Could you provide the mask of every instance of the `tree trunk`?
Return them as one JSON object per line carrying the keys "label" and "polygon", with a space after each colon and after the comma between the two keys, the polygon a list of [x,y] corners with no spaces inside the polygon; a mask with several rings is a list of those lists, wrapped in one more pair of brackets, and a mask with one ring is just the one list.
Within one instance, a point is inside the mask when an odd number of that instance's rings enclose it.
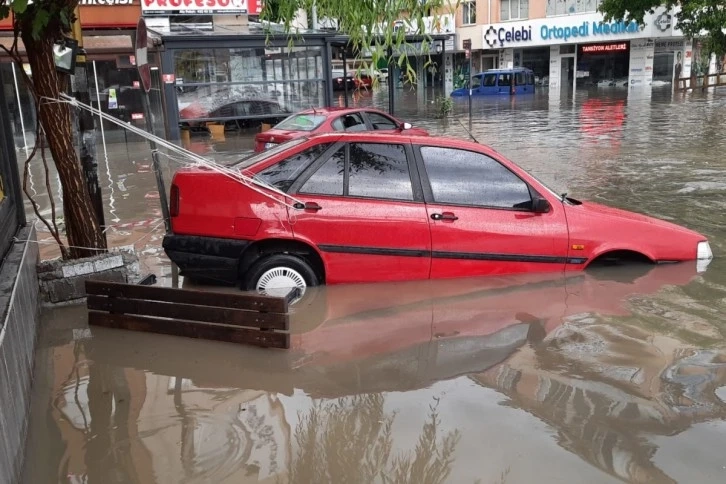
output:
{"label": "tree trunk", "polygon": [[34,40],[29,29],[24,29],[21,34],[31,69],[33,85],[39,100],[38,116],[49,148],[61,181],[63,198],[63,208],[70,258],[75,259],[99,254],[106,249],[106,242],[99,225],[83,175],[82,168],[73,144],[72,119],[69,104],[50,101],[58,98],[61,91],[62,77],[55,69],[52,38],[44,37]]}

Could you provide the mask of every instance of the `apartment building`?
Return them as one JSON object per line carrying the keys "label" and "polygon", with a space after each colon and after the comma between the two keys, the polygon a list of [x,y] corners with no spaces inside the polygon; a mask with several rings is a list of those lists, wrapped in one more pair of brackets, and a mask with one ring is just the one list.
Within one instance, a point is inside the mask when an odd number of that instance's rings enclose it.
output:
{"label": "apartment building", "polygon": [[540,85],[566,90],[599,87],[626,87],[631,89],[672,86],[675,76],[689,77],[694,54],[692,45],[675,26],[674,12],[661,8],[645,16],[645,26],[622,21],[606,22],[598,10],[601,0],[464,0],[457,12],[457,51],[462,51],[455,59],[455,64],[462,67],[469,62],[463,51],[465,40],[471,41],[472,70],[476,72],[492,68],[525,66],[533,69]]}

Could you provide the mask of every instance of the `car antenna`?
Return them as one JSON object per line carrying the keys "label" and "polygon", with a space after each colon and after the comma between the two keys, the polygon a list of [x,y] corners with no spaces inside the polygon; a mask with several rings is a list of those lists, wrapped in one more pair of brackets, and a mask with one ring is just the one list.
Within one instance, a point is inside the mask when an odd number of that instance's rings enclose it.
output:
{"label": "car antenna", "polygon": [[461,120],[457,118],[457,120],[462,127],[467,133],[472,140],[478,144],[481,144],[473,135],[469,129],[467,129],[461,121]]}

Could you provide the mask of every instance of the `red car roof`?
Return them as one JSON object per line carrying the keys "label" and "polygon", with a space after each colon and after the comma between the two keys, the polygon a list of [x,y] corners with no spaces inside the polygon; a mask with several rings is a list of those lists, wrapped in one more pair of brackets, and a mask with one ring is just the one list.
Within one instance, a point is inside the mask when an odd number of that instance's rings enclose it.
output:
{"label": "red car roof", "polygon": [[375,108],[365,107],[321,107],[317,108],[313,108],[301,111],[294,114],[333,114],[331,113],[339,114],[344,113],[364,111],[373,112],[377,112],[385,114],[390,115],[381,110]]}

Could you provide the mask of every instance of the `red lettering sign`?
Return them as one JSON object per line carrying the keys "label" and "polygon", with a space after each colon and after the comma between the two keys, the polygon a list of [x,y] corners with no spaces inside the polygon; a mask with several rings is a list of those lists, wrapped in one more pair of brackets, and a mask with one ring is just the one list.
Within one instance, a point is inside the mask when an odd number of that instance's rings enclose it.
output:
{"label": "red lettering sign", "polygon": [[628,51],[628,44],[625,42],[621,43],[605,44],[599,44],[583,45],[580,47],[582,53],[602,53],[611,52]]}

